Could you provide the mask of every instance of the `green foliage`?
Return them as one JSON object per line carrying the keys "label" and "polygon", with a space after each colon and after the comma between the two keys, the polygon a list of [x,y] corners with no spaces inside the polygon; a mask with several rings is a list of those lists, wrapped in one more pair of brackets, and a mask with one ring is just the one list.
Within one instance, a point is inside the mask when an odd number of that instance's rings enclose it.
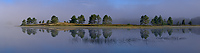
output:
{"label": "green foliage", "polygon": [[77,35],[82,38],[85,36],[85,31],[82,29],[78,30],[78,31]]}
{"label": "green foliage", "polygon": [[32,21],[33,24],[37,24],[37,19],[35,18],[33,18]]}
{"label": "green foliage", "polygon": [[101,18],[98,14],[97,16],[97,24],[100,24],[101,20]]}
{"label": "green foliage", "polygon": [[185,25],[185,20],[186,19],[182,20],[182,25]]}
{"label": "green foliage", "polygon": [[80,15],[82,16],[79,16],[77,20],[78,20],[78,24],[82,24],[86,22],[85,21],[84,15]]}
{"label": "green foliage", "polygon": [[41,23],[41,21],[38,22]]}
{"label": "green foliage", "polygon": [[171,17],[169,17],[167,21],[167,25],[173,25],[173,21]]}
{"label": "green foliage", "polygon": [[103,24],[112,24],[112,19],[109,15],[109,18],[108,15],[105,15],[103,19]]}
{"label": "green foliage", "polygon": [[111,36],[112,34],[112,30],[110,29],[102,29],[104,38],[107,38]]}
{"label": "green foliage", "polygon": [[96,22],[97,18],[97,16],[94,14],[90,16],[89,19],[89,24],[96,24],[97,20]]}
{"label": "green foliage", "polygon": [[44,23],[44,20],[41,22]]}
{"label": "green foliage", "polygon": [[45,23],[49,24],[50,22],[50,20],[46,20],[48,21]]}
{"label": "green foliage", "polygon": [[27,24],[31,24],[32,22],[32,20],[30,16],[28,19],[27,17]]}
{"label": "green foliage", "polygon": [[176,24],[176,25],[180,25],[180,24],[179,20]]}
{"label": "green foliage", "polygon": [[26,25],[26,21],[25,18],[22,22],[21,26],[25,26]]}
{"label": "green foliage", "polygon": [[157,25],[158,23],[158,16],[155,16],[154,19],[151,20],[152,25]]}
{"label": "green foliage", "polygon": [[160,15],[158,19],[158,25],[164,25],[164,22],[161,15]]}
{"label": "green foliage", "polygon": [[77,31],[78,30],[70,30],[72,36],[75,37],[76,37]]}
{"label": "green foliage", "polygon": [[149,22],[149,18],[146,14],[145,16],[141,16],[140,25],[147,25]]}
{"label": "green foliage", "polygon": [[190,22],[187,24],[192,25],[192,21],[188,21]]}
{"label": "green foliage", "polygon": [[57,18],[54,14],[51,18],[51,23],[55,23],[54,24],[59,22],[58,16]]}
{"label": "green foliage", "polygon": [[56,37],[58,34],[58,30],[51,30],[51,33],[52,37]]}
{"label": "green foliage", "polygon": [[144,29],[142,29],[140,30],[141,38],[143,38],[147,39],[149,36],[149,31]]}
{"label": "green foliage", "polygon": [[27,22],[26,20],[27,24],[37,24],[37,19],[35,18],[32,19],[30,16],[28,19],[27,17]]}
{"label": "green foliage", "polygon": [[66,21],[63,22],[66,23]]}
{"label": "green foliage", "polygon": [[75,15],[73,15],[70,21],[70,23],[77,23],[77,19]]}

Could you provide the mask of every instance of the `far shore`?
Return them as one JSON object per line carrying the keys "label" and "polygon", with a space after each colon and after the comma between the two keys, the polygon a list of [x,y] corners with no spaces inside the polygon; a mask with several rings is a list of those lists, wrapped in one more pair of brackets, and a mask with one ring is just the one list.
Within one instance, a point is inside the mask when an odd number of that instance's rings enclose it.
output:
{"label": "far shore", "polygon": [[44,27],[45,28],[118,28],[131,29],[137,29],[150,28],[200,28],[200,26],[199,25],[191,26],[152,26],[148,25],[150,26],[18,26],[21,27],[34,27],[38,28],[36,27],[40,28]]}

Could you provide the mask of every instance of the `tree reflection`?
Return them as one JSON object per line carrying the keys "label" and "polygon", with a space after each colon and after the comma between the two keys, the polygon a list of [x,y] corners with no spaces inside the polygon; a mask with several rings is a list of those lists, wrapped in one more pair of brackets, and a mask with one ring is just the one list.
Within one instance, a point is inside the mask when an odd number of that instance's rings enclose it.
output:
{"label": "tree reflection", "polygon": [[182,29],[182,32],[185,33],[185,29]]}
{"label": "tree reflection", "polygon": [[25,31],[26,31],[28,35],[32,35],[30,34],[34,35],[38,32],[36,32],[36,29],[32,28],[27,28],[25,29],[24,27],[22,31],[25,33]]}
{"label": "tree reflection", "polygon": [[51,30],[51,33],[52,37],[56,37],[58,34],[58,30]]}
{"label": "tree reflection", "polygon": [[173,30],[171,29],[167,29],[168,34],[171,35],[172,35]]}
{"label": "tree reflection", "polygon": [[89,34],[92,39],[95,39],[100,37],[101,36],[100,29],[87,29],[89,30]]}
{"label": "tree reflection", "polygon": [[145,29],[140,29],[141,38],[143,38],[147,39],[149,36],[149,31]]}
{"label": "tree reflection", "polygon": [[76,37],[77,31],[78,30],[70,30],[72,37]]}
{"label": "tree reflection", "polygon": [[158,34],[161,38],[163,31],[163,29],[151,29],[151,31],[157,38]]}
{"label": "tree reflection", "polygon": [[112,30],[110,29],[101,29],[103,30],[103,34],[104,38],[107,38],[111,36],[112,34]]}
{"label": "tree reflection", "polygon": [[85,34],[85,31],[83,29],[79,29],[77,34],[78,34],[79,37],[84,38]]}

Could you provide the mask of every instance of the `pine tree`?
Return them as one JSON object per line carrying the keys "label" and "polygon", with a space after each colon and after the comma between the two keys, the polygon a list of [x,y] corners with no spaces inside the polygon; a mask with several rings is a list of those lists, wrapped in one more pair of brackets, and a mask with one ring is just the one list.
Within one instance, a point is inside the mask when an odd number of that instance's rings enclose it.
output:
{"label": "pine tree", "polygon": [[38,22],[41,23],[41,21]]}
{"label": "pine tree", "polygon": [[44,20],[41,22],[44,23]]}
{"label": "pine tree", "polygon": [[95,17],[98,17],[94,14],[90,16],[89,19],[89,24],[96,24],[97,20],[96,22],[97,18]]}
{"label": "pine tree", "polygon": [[51,18],[51,23],[55,23],[54,24],[59,22],[58,16],[57,18],[54,14]]}
{"label": "pine tree", "polygon": [[186,19],[182,20],[182,25],[185,25],[185,20]]}
{"label": "pine tree", "polygon": [[163,25],[164,23],[164,22],[161,15],[160,15],[158,19],[158,23],[159,25]]}
{"label": "pine tree", "polygon": [[48,21],[45,23],[49,24],[50,22],[50,20],[46,20]]}
{"label": "pine tree", "polygon": [[77,23],[77,19],[75,15],[73,15],[70,21],[70,23]]}
{"label": "pine tree", "polygon": [[173,21],[171,17],[169,17],[167,21],[167,25],[173,25]]}
{"label": "pine tree", "polygon": [[188,21],[190,22],[187,24],[192,25],[192,21]]}
{"label": "pine tree", "polygon": [[26,25],[26,21],[25,18],[22,22],[21,26],[25,26]]}
{"label": "pine tree", "polygon": [[33,24],[37,24],[37,19],[35,18],[33,18],[32,21]]}
{"label": "pine tree", "polygon": [[155,16],[154,19],[151,20],[152,25],[157,25],[158,23],[158,16]]}
{"label": "pine tree", "polygon": [[105,15],[103,19],[103,24],[112,24],[112,18],[110,16],[106,15]]}
{"label": "pine tree", "polygon": [[149,18],[146,14],[145,16],[141,16],[140,25],[147,25],[149,22]]}
{"label": "pine tree", "polygon": [[97,24],[100,24],[101,20],[101,18],[98,14],[97,16]]}
{"label": "pine tree", "polygon": [[79,16],[77,20],[78,20],[78,24],[82,24],[86,22],[85,21],[84,15],[80,15],[82,16]]}
{"label": "pine tree", "polygon": [[32,22],[32,20],[30,16],[28,19],[27,17],[27,24],[31,24]]}

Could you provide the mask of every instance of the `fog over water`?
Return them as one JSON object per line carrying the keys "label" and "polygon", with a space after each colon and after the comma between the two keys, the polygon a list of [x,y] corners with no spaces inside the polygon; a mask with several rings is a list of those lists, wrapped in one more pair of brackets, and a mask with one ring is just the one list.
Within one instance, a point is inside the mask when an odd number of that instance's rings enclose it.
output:
{"label": "fog over water", "polygon": [[1,24],[5,25],[12,26],[20,25],[22,20],[27,18],[28,17],[34,17],[38,19],[38,21],[41,20],[49,20],[52,15],[54,15],[58,16],[60,21],[63,22],[63,21],[67,21],[74,15],[78,16],[82,14],[85,15],[86,21],[86,23],[88,23],[88,19],[91,14],[98,14],[102,17],[107,14],[108,15],[112,17],[114,25],[115,24],[129,24],[127,23],[135,24],[139,24],[139,20],[142,14],[143,15],[147,15],[151,18],[150,19],[154,17],[156,15],[162,15],[164,19],[168,19],[166,18],[171,17],[175,19],[178,18],[184,18],[191,19],[200,16],[200,7],[199,5],[200,1],[198,0],[153,0],[149,1],[145,0],[0,0],[0,12]]}

